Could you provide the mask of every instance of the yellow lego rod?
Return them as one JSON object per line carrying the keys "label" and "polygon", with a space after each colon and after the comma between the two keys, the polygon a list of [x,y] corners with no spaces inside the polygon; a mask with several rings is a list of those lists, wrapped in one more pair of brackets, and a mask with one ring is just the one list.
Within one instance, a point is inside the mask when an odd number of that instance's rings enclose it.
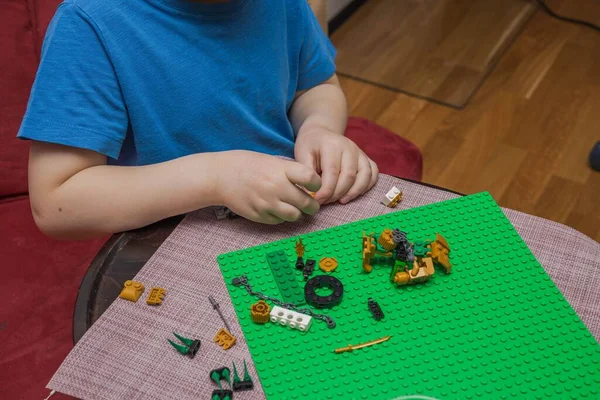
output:
{"label": "yellow lego rod", "polygon": [[333,351],[337,354],[345,352],[350,352],[354,350],[359,349],[370,346],[387,341],[391,338],[391,335],[388,335],[379,339],[360,344],[356,345],[352,345],[350,344],[346,347],[336,349]]}

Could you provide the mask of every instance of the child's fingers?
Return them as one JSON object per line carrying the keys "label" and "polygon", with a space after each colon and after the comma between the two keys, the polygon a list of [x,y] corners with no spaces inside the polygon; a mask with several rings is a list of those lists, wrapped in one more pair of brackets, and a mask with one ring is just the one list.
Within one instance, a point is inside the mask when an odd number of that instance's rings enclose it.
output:
{"label": "child's fingers", "polygon": [[312,168],[297,162],[286,162],[285,173],[289,181],[292,183],[303,187],[310,191],[314,192],[318,191],[321,187],[322,181],[318,174]]}
{"label": "child's fingers", "polygon": [[351,188],[340,198],[340,203],[344,204],[352,200],[369,189],[372,177],[372,168],[367,157],[365,156],[361,156],[358,161],[358,170],[356,178]]}
{"label": "child's fingers", "polygon": [[342,155],[341,164],[341,168],[335,190],[329,201],[333,202],[338,200],[348,192],[355,183],[357,179],[359,167],[359,158],[356,151],[349,150],[345,150]]}
{"label": "child's fingers", "polygon": [[338,180],[341,168],[341,159],[342,155],[340,149],[328,147],[322,149],[320,164],[322,172],[321,174],[322,184],[321,188],[316,195],[317,200],[322,204],[328,202],[334,194]]}
{"label": "child's fingers", "polygon": [[377,164],[372,160],[368,158],[371,168],[371,176],[369,184],[365,191],[362,193],[364,193],[369,190],[376,184],[378,179],[379,171]]}
{"label": "child's fingers", "polygon": [[320,205],[318,201],[304,191],[295,186],[290,185],[290,188],[282,192],[280,197],[282,201],[302,212],[309,215],[313,215],[317,213],[320,209]]}
{"label": "child's fingers", "polygon": [[312,151],[300,151],[295,156],[296,161],[306,166],[312,168],[316,173],[317,171],[317,162],[315,156]]}
{"label": "child's fingers", "polygon": [[292,222],[296,221],[300,219],[302,215],[302,213],[299,209],[292,205],[288,204],[284,202],[278,202],[274,209],[270,211],[270,214],[284,221]]}

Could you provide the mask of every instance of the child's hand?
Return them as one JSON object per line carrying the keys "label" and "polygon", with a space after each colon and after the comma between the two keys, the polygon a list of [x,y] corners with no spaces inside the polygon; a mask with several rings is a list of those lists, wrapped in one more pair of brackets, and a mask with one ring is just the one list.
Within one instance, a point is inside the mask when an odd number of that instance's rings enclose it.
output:
{"label": "child's hand", "polygon": [[339,134],[323,128],[313,128],[309,131],[300,131],[295,146],[295,156],[297,161],[314,169],[322,178],[322,185],[315,197],[321,204],[339,201],[344,204],[352,200],[372,188],[378,180],[378,166],[351,140]]}
{"label": "child's hand", "polygon": [[311,191],[318,191],[321,186],[321,179],[313,169],[296,162],[284,160],[271,156],[249,151],[231,151],[221,153],[222,159],[218,166],[217,192],[222,204],[237,214],[253,221],[269,224],[276,224],[286,221],[296,221],[304,214],[314,215],[319,209],[319,203],[303,190],[295,185],[299,185]]}

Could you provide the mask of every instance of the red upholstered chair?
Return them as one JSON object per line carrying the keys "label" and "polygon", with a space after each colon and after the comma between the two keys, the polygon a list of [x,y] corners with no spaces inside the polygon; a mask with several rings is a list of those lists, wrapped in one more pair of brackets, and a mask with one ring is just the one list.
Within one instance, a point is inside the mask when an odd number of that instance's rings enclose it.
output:
{"label": "red upholstered chair", "polygon": [[[0,399],[40,399],[48,395],[44,387],[72,346],[72,314],[79,284],[92,259],[104,243],[105,239],[79,242],[59,242],[46,237],[35,226],[30,209],[27,185],[27,164],[29,144],[15,138],[24,112],[39,60],[41,45],[46,27],[61,0],[3,0],[0,15],[0,257],[2,305],[0,313]],[[408,141],[364,119],[353,118],[349,121],[347,135],[357,143],[379,166],[382,172],[416,180],[421,178],[421,156],[419,150]]]}

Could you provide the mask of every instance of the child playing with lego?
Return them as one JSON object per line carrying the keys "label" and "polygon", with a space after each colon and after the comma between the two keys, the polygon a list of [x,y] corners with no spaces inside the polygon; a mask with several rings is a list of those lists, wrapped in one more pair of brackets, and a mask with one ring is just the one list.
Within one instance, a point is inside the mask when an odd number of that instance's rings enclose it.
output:
{"label": "child playing with lego", "polygon": [[[371,188],[377,180],[378,168],[353,142],[343,136],[347,120],[346,101],[335,74],[334,49],[317,22],[306,0],[223,0],[203,1],[179,0],[66,0],[58,9],[48,29],[42,51],[42,57],[25,116],[18,137],[32,140],[29,167],[29,182],[32,211],[39,228],[47,234],[59,238],[86,238],[137,228],[165,218],[212,205],[224,205],[245,218],[267,224],[298,220],[302,214],[316,214],[321,204],[335,202],[347,203]],[[316,192],[315,199],[298,187]],[[277,155],[292,157],[297,161],[284,160]]]}

